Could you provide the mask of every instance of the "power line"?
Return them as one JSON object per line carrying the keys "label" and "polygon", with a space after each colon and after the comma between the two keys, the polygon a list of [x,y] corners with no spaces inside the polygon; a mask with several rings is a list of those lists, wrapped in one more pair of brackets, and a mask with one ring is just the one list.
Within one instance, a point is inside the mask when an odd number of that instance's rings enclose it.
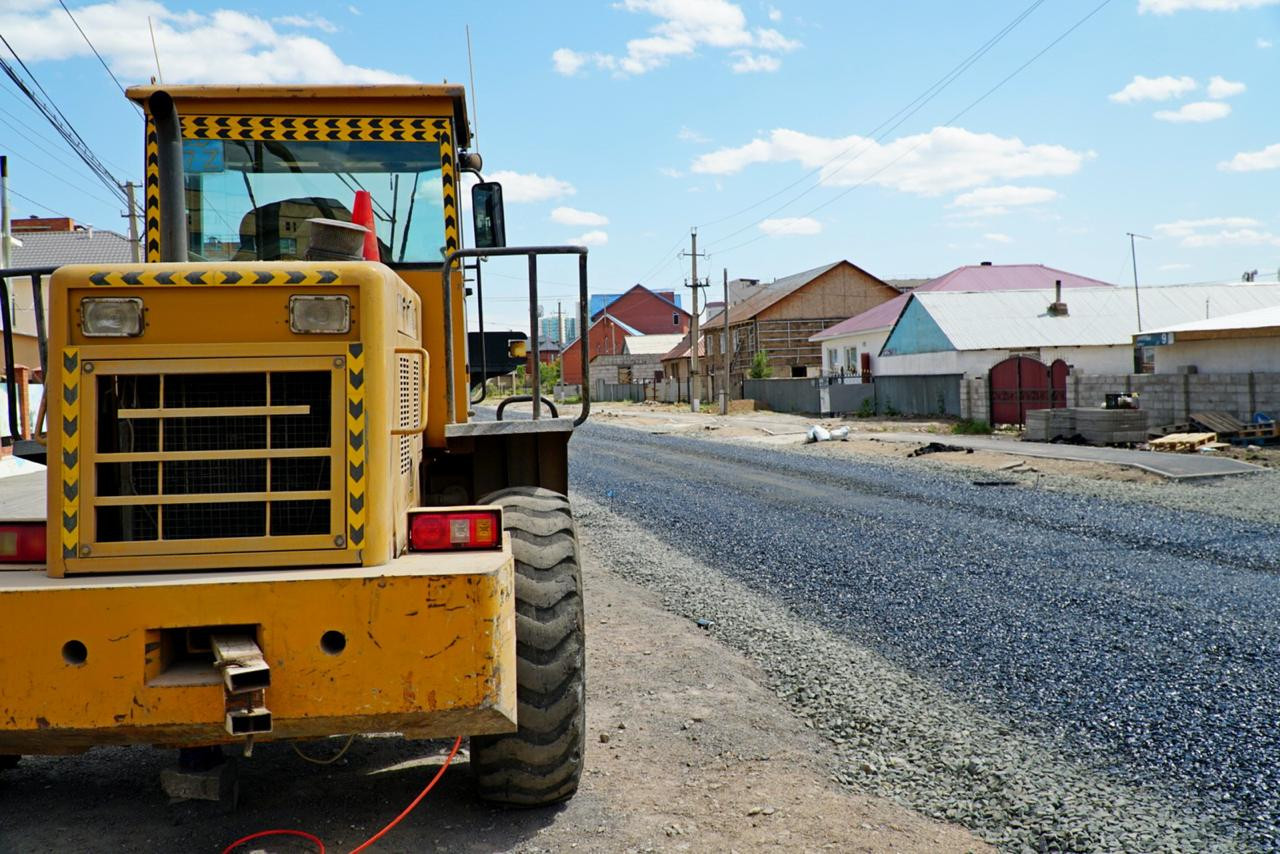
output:
{"label": "power line", "polygon": [[[1103,1],[1016,69],[958,112],[943,122],[943,126],[951,125],[980,104],[1076,30],[1109,4],[1112,0]],[[928,140],[924,138],[881,167],[826,201],[803,213],[802,217],[809,216],[845,197],[854,190],[863,186],[923,146]],[[728,248],[719,250],[721,254],[738,249],[762,239],[767,235],[762,234]]]}
{"label": "power line", "polygon": [[70,218],[69,215],[51,208],[44,204],[9,187],[9,192],[13,195],[18,197],[49,212],[62,217]]}
{"label": "power line", "polygon": [[[59,3],[97,59],[106,71],[122,94],[126,94],[124,87],[116,77],[100,54],[63,0],[59,0]],[[134,104],[132,105],[142,114],[141,108]]]}
{"label": "power line", "polygon": [[83,187],[60,176],[25,156],[17,153],[10,150],[10,155],[19,159],[25,162],[59,182],[80,192],[90,198],[107,205],[115,205],[114,201],[105,199],[88,191]]}
{"label": "power line", "polygon": [[[887,118],[865,135],[862,139],[871,139],[894,120],[899,120],[881,134],[881,140],[889,134],[926,105],[971,67],[1040,6],[1046,0],[1036,0],[976,50],[922,92],[912,101]],[[776,192],[734,213],[699,225],[703,228],[734,218],[779,196],[817,174],[853,150],[859,143],[854,143]],[[819,186],[819,182],[779,208],[757,221],[712,242],[721,242],[744,231],[785,208]],[[869,150],[871,146],[867,145],[839,168],[837,172]]]}
{"label": "power line", "polygon": [[115,178],[79,134],[4,36],[0,33],[0,41],[14,58],[27,76],[48,102],[40,99],[31,89],[23,78],[6,59],[0,56],[0,67],[19,90],[26,96],[99,180],[110,189],[118,201],[127,204],[127,196],[122,188],[122,183]]}

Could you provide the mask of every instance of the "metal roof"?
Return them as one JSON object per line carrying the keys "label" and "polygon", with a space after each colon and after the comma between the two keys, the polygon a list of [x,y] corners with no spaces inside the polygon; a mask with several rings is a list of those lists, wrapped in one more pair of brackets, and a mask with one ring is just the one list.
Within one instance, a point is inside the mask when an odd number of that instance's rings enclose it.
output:
{"label": "metal roof", "polygon": [[624,352],[633,355],[653,355],[662,356],[668,352],[686,336],[677,333],[670,334],[629,335],[624,338]]}
{"label": "metal roof", "polygon": [[[1066,316],[1051,316],[1047,310],[1053,295],[1043,290],[978,292],[916,292],[910,296],[927,312],[957,350],[1012,349],[1023,348],[1128,345],[1138,330],[1133,290],[1123,288],[1080,288],[1062,296],[1069,310]],[[1144,332],[1208,317],[1218,317],[1280,305],[1280,284],[1235,283],[1231,284],[1149,287],[1140,290],[1141,310]]]}
{"label": "metal roof", "polygon": [[59,266],[76,263],[127,263],[134,260],[128,238],[114,232],[95,229],[85,229],[65,232],[22,232],[14,234],[11,246],[11,264],[15,267]]}
{"label": "metal roof", "polygon": [[[856,268],[851,262],[841,260],[782,278],[761,287],[759,291],[741,302],[731,305],[729,309],[729,326],[751,319],[763,311],[841,264],[847,263]],[[721,326],[723,312],[705,322],[704,328],[709,329]]]}
{"label": "metal roof", "polygon": [[[1061,281],[1064,289],[1114,287],[1109,283],[1038,264],[986,265],[980,264],[959,267],[941,276],[914,287],[909,293],[946,291],[951,292],[980,292],[1043,289],[1052,294],[1056,281]],[[853,333],[892,328],[906,305],[910,294],[903,294],[812,336],[809,341],[820,341]]]}
{"label": "metal roof", "polygon": [[1173,332],[1209,332],[1280,327],[1280,305],[1272,305],[1265,308],[1193,321],[1160,328],[1144,329],[1144,332],[1154,333]]}

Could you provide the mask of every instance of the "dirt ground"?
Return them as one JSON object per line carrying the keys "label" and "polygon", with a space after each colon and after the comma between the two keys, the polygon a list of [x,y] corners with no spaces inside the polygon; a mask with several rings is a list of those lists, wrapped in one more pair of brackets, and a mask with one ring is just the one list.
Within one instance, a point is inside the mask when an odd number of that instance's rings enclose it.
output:
{"label": "dirt ground", "polygon": [[[374,848],[382,852],[739,851],[952,852],[993,850],[966,831],[922,817],[892,803],[851,793],[831,781],[829,746],[789,712],[765,686],[755,666],[715,641],[690,621],[671,615],[651,594],[606,571],[588,541],[584,543],[589,662],[588,744],[582,789],[572,801],[551,810],[499,811],[474,802],[464,757],[410,817]],[[262,744],[241,767],[241,807],[229,816],[205,803],[168,805],[158,789],[158,770],[173,760],[173,752],[113,747],[74,757],[25,759],[17,769],[0,773],[0,852],[217,852],[242,835],[269,828],[300,828],[322,837],[331,852],[348,850],[369,836],[413,798],[439,765],[443,745],[385,737],[357,739],[344,759],[326,768],[306,764],[286,745]],[[255,841],[240,851],[299,852],[313,850],[305,841],[285,839]],[[341,742],[307,745],[308,751],[323,756]]]}

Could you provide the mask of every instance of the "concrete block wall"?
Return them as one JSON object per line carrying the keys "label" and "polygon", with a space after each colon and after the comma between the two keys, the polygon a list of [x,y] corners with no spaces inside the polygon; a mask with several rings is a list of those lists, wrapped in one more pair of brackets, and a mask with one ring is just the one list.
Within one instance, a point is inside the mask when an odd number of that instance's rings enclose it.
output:
{"label": "concrete block wall", "polygon": [[1149,413],[1151,427],[1185,422],[1190,412],[1214,410],[1227,412],[1242,420],[1248,420],[1258,411],[1280,416],[1280,373],[1168,374],[1144,374],[1096,375],[1073,373],[1067,380],[1068,406],[1089,408],[1098,407],[1104,403],[1106,394],[1137,392],[1141,409]]}
{"label": "concrete block wall", "polygon": [[965,379],[961,381],[960,392],[960,418],[982,421],[989,421],[990,414],[988,381],[986,377]]}

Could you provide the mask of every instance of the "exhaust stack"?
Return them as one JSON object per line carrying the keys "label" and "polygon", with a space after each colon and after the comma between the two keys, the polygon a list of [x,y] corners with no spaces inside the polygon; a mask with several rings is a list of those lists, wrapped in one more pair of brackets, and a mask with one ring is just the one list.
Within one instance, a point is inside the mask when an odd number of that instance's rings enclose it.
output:
{"label": "exhaust stack", "polygon": [[185,179],[181,125],[173,99],[166,91],[157,91],[148,98],[148,110],[154,123],[157,139],[158,192],[160,205],[160,261],[184,263],[189,260],[187,222],[185,200]]}

